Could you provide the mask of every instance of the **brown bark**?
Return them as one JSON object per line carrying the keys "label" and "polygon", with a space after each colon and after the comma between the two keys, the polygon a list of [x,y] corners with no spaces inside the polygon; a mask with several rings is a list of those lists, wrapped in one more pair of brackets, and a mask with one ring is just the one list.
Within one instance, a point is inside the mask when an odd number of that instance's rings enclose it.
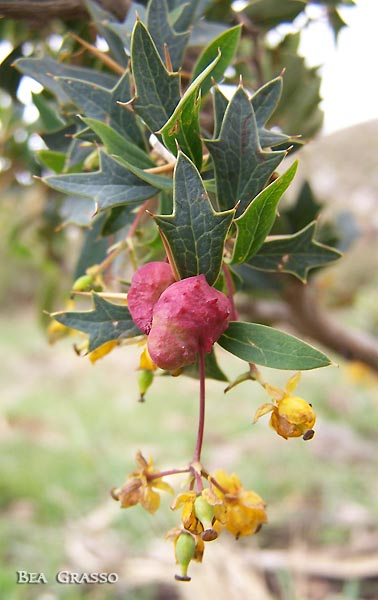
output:
{"label": "brown bark", "polygon": [[[84,0],[0,0],[0,18],[4,18],[20,20],[27,20],[36,23],[57,18],[67,20],[75,18],[79,19],[88,17],[88,13],[86,9]],[[127,13],[130,4],[129,0],[97,0],[102,7],[115,15],[118,19],[123,19]]]}

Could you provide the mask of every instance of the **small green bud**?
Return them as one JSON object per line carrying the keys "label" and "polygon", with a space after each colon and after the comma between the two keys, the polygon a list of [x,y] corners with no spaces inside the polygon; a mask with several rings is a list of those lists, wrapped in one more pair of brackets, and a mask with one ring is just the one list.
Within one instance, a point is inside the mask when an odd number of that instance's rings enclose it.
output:
{"label": "small green bud", "polygon": [[212,524],[214,517],[214,507],[212,506],[200,495],[196,499],[194,503],[194,511],[196,516],[203,526],[204,530],[201,535],[203,541],[211,541],[217,538],[218,536],[217,532],[213,529]]}
{"label": "small green bud", "polygon": [[175,548],[175,555],[177,564],[179,564],[181,568],[181,575],[175,575],[175,579],[182,581],[190,581],[191,578],[187,575],[188,567],[195,554],[196,545],[195,538],[191,534],[186,532],[182,532],[178,537],[176,541]]}
{"label": "small green bud", "polygon": [[94,280],[93,276],[89,275],[82,275],[75,281],[72,287],[73,291],[90,291],[92,288],[94,281]]}
{"label": "small green bud", "polygon": [[152,371],[147,369],[143,369],[138,372],[138,383],[140,395],[139,401],[142,402],[144,401],[144,396],[148,389],[151,385],[153,381],[154,376]]}

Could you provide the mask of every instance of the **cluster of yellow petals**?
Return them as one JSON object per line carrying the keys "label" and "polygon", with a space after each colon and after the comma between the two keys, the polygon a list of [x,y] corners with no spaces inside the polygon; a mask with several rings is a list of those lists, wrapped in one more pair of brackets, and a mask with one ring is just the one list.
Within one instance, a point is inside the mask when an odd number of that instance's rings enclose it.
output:
{"label": "cluster of yellow petals", "polygon": [[284,391],[268,384],[263,384],[263,386],[273,400],[273,403],[266,403],[259,407],[255,414],[254,423],[262,416],[271,412],[270,424],[280,436],[286,439],[290,438],[303,436],[304,439],[311,439],[314,434],[313,427],[316,420],[316,415],[311,405],[303,399],[292,394],[300,379],[301,374],[297,373],[288,380]]}
{"label": "cluster of yellow petals", "polygon": [[187,581],[191,579],[187,574],[188,566],[191,560],[202,562],[205,544],[203,543],[215,540],[223,529],[227,530],[237,539],[241,536],[256,533],[267,520],[265,504],[261,497],[251,490],[245,490],[236,474],[228,475],[224,470],[219,470],[212,476],[208,476],[210,485],[199,493],[193,490],[180,493],[175,499],[171,506],[173,510],[182,509],[182,525],[173,529],[168,533],[167,538],[172,539],[175,544],[176,562],[180,565],[181,575],[176,575],[176,579]]}
{"label": "cluster of yellow petals", "polygon": [[266,507],[264,502],[260,496],[251,490],[244,490],[239,478],[235,473],[228,475],[224,470],[220,470],[215,473],[213,478],[210,479],[211,483],[209,488],[203,490],[202,494],[204,498],[209,504],[214,506],[215,519],[237,539],[241,536],[251,535],[257,532],[263,524],[267,522]]}
{"label": "cluster of yellow petals", "polygon": [[151,457],[148,462],[139,451],[136,457],[138,469],[130,474],[124,484],[119,488],[112,489],[112,497],[120,502],[122,508],[127,508],[139,504],[146,510],[152,514],[156,512],[160,505],[160,495],[155,489],[174,494],[172,487],[160,477],[153,477],[158,471],[153,468]]}

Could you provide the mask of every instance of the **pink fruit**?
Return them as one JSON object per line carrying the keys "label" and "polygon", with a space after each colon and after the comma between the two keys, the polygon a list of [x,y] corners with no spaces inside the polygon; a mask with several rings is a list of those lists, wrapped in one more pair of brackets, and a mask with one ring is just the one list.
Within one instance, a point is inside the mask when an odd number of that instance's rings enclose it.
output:
{"label": "pink fruit", "polygon": [[133,276],[130,289],[127,296],[128,307],[133,320],[139,328],[147,334],[150,332],[152,322],[153,308],[163,291],[176,281],[175,280],[170,265],[164,262],[151,262],[145,264],[136,271]]}
{"label": "pink fruit", "polygon": [[209,354],[213,345],[227,328],[231,312],[231,306],[229,300],[223,293],[208,285],[204,275],[199,275],[178,281],[169,286],[161,295],[154,307],[152,325],[148,339],[148,349],[151,357],[157,366],[166,370],[176,370],[186,365],[194,363],[201,346]]}

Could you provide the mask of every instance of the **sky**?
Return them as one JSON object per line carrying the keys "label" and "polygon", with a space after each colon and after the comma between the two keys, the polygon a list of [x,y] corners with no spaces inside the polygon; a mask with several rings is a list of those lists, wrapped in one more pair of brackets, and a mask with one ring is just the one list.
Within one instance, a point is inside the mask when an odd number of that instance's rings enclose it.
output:
{"label": "sky", "polygon": [[323,98],[322,107],[325,113],[323,134],[330,133],[358,123],[373,119],[378,119],[378,85],[376,79],[378,55],[378,0],[357,0],[357,6],[350,8],[346,8],[340,11],[348,26],[340,32],[336,47],[332,35],[324,23],[313,24],[306,32],[300,50],[310,65],[322,65],[321,72],[323,78],[321,92]]}

